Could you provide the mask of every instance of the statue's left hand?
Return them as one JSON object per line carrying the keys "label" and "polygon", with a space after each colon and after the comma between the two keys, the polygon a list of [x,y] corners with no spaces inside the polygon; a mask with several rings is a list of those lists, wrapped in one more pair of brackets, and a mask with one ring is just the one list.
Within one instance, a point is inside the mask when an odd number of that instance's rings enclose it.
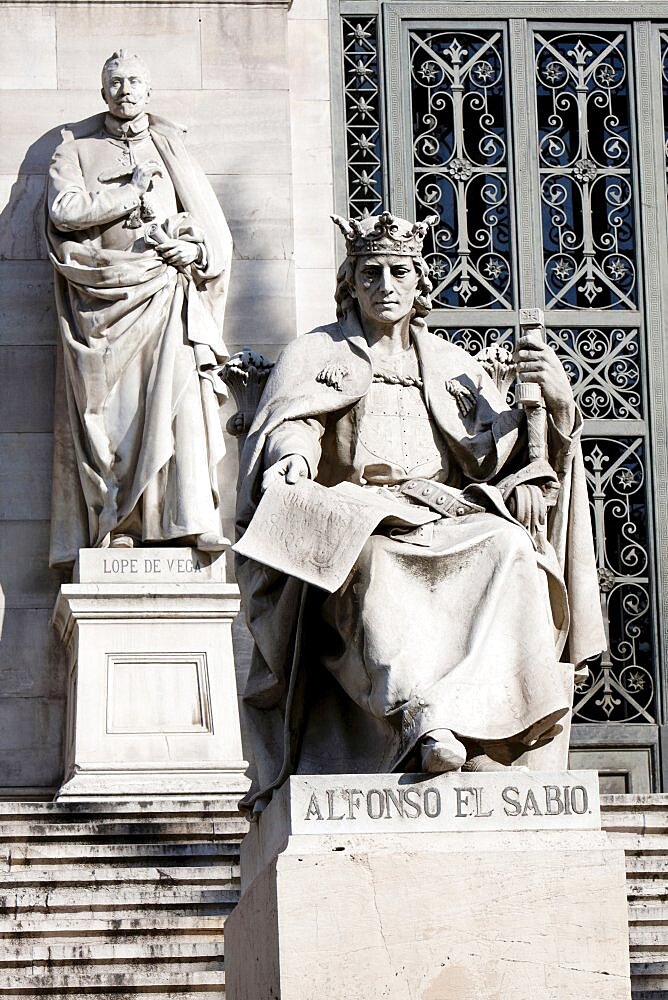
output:
{"label": "statue's left hand", "polygon": [[183,268],[193,263],[197,260],[199,253],[199,245],[195,243],[187,241],[175,239],[171,239],[157,245],[155,249],[165,262],[177,268]]}
{"label": "statue's left hand", "polygon": [[575,402],[569,379],[554,349],[544,342],[537,343],[534,339],[525,337],[519,340],[514,357],[517,364],[517,372],[523,381],[537,383],[541,388],[546,407],[551,414],[557,425],[564,434],[569,435],[573,427],[575,416]]}

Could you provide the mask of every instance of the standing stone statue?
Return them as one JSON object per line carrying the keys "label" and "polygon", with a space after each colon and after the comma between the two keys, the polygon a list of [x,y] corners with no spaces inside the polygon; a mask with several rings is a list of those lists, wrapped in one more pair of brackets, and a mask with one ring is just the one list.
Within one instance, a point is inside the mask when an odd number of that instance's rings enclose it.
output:
{"label": "standing stone statue", "polygon": [[[268,551],[285,528],[272,508],[306,512],[314,538],[293,532],[291,544],[317,569],[327,552],[328,533],[337,530],[342,549],[341,505],[348,496],[358,507],[348,529],[355,532],[367,505],[393,504],[395,510],[432,511],[434,520],[416,527],[384,521],[371,531],[342,584],[330,594],[282,571],[275,559],[237,557],[237,576],[255,646],[243,703],[257,771],[245,807],[259,811],[290,773],[497,770],[555,737],[572,701],[573,667],[605,648],[579,436],[583,425],[566,375],[552,347],[528,338],[520,339],[516,356],[519,377],[541,386],[546,413],[546,458],[529,458],[526,412],[510,407],[481,362],[426,329],[431,287],[421,251],[427,227],[384,214],[361,221],[335,220],[346,236],[347,257],[337,276],[338,323],[315,329],[286,347],[270,376],[243,451],[238,504],[239,553],[269,506]],[[298,502],[280,506],[291,489]]]}
{"label": "standing stone statue", "polygon": [[225,451],[218,410],[223,388],[218,369],[227,356],[222,330],[232,246],[226,219],[204,174],[185,149],[182,128],[145,111],[150,95],[150,72],[138,57],[120,50],[104,62],[101,89],[109,113],[63,131],[63,142],[57,147],[49,170],[47,235],[52,263],[62,348],[57,381],[51,551],[52,566],[72,564],[80,548],[176,542],[214,551],[225,547],[219,512],[217,466]]}

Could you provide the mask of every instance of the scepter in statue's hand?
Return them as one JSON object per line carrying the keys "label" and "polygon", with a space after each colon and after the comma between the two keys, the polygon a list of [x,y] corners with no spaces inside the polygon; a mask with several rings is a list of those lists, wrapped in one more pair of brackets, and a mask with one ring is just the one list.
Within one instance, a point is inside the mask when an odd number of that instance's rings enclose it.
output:
{"label": "scepter in statue's hand", "polygon": [[[518,370],[518,379],[516,389],[516,401],[525,410],[527,423],[529,458],[531,462],[545,460],[547,452],[546,429],[546,409],[540,384],[536,381],[527,380],[520,363]],[[540,308],[519,310],[519,321],[521,332],[521,343],[523,348],[540,350],[545,343],[544,314]]]}
{"label": "scepter in statue's hand", "polygon": [[546,412],[550,417],[555,429],[565,438],[570,437],[574,427],[576,412],[576,406],[569,378],[556,352],[545,340],[543,311],[539,309],[521,309],[519,318],[521,333],[514,356],[518,381],[517,401],[527,409],[530,441],[530,453],[532,457],[546,457]]}
{"label": "scepter in statue's hand", "polygon": [[[565,439],[569,438],[573,430],[575,415],[575,403],[569,379],[554,349],[545,340],[544,313],[539,309],[520,309],[519,320],[521,333],[515,354],[517,376],[516,401],[525,409],[527,424],[529,462],[549,462],[547,424],[548,413],[556,431]],[[543,487],[544,501],[547,507],[554,506],[560,491],[555,487]]]}

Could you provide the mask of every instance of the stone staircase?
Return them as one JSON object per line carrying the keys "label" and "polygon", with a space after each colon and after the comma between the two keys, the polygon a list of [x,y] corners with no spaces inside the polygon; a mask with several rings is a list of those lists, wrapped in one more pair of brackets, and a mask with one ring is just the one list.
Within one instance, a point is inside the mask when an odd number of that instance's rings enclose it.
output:
{"label": "stone staircase", "polygon": [[245,824],[237,812],[234,797],[208,802],[193,800],[147,803],[89,804],[78,808],[42,802],[0,802],[0,998],[62,997],[71,1000],[114,998],[189,1000],[201,994],[224,997],[224,921],[239,897],[238,855]]}
{"label": "stone staircase", "polygon": [[602,821],[614,843],[623,848],[626,856],[627,881],[633,998],[637,1000],[668,1000],[668,794],[602,795]]}
{"label": "stone staircase", "polygon": [[[191,1000],[200,995],[224,998],[224,922],[239,896],[238,854],[246,824],[238,815],[233,797],[208,802],[199,800],[89,804],[75,808],[62,803],[0,801],[0,998],[67,998],[71,1000],[160,1000]],[[668,1000],[668,795],[603,796],[603,823],[615,842],[626,851],[634,1000]]]}

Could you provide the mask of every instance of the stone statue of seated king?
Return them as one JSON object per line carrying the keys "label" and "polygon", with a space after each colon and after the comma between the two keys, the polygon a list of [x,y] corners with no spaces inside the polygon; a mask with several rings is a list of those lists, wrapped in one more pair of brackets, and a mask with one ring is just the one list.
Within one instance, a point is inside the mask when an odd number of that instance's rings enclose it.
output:
{"label": "stone statue of seated king", "polygon": [[[521,336],[512,359],[518,380],[541,399],[536,410],[509,406],[490,365],[430,332],[424,320],[431,308],[429,270],[421,254],[430,221],[414,224],[386,213],[357,221],[333,217],[346,239],[347,255],[336,280],[337,323],[316,328],[287,345],[269,376],[243,449],[239,482],[237,576],[254,648],[242,707],[254,757],[254,781],[241,807],[259,813],[290,774],[501,770],[555,739],[570,716],[574,669],[605,648],[588,505],[579,440],[582,421],[560,359],[541,337]],[[314,490],[353,491],[357,510],[385,501],[410,514],[428,511],[429,523],[380,521],[367,533],[344,581],[331,592],[242,553],[244,536],[265,496],[284,497],[306,485]],[[327,518],[314,518],[319,532],[327,532]]]}

